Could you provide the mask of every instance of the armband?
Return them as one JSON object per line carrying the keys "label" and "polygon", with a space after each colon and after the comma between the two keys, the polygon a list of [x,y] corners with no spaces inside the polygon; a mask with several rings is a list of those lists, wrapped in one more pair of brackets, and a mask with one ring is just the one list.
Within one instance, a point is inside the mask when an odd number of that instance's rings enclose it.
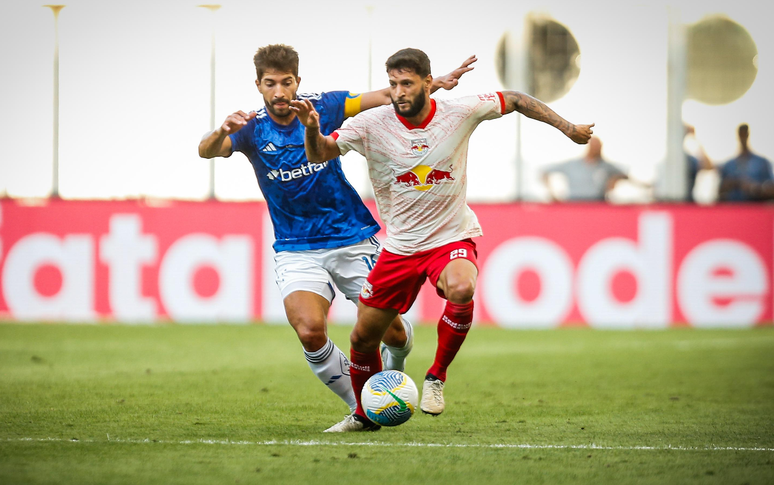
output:
{"label": "armband", "polygon": [[361,105],[362,95],[359,93],[353,93],[349,92],[346,97],[344,107],[344,114],[345,118],[352,117],[361,112]]}

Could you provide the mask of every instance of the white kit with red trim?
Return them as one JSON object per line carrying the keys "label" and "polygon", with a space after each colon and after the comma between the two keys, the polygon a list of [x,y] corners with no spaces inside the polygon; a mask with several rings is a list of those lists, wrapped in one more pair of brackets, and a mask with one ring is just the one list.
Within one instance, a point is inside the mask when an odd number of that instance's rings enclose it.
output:
{"label": "white kit with red trim", "polygon": [[483,235],[475,214],[466,203],[467,178],[466,173],[469,137],[481,121],[502,117],[505,105],[501,92],[452,99],[431,99],[431,113],[418,127],[395,112],[393,106],[383,106],[359,114],[346,126],[332,133],[342,154],[354,150],[366,157],[380,215],[386,226],[387,236],[384,248],[396,254],[406,255],[438,247],[455,241]]}

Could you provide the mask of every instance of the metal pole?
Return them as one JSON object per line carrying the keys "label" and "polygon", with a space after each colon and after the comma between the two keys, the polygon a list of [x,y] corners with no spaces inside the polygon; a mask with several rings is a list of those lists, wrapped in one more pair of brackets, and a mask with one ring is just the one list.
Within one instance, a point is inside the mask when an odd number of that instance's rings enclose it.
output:
{"label": "metal pole", "polygon": [[[529,66],[529,52],[531,29],[531,18],[526,15],[520,29],[511,30],[506,41],[506,49],[507,55],[505,76],[507,80],[508,89],[526,92]],[[524,163],[522,149],[522,129],[521,116],[517,116],[515,134],[514,133],[516,182],[515,189],[515,200],[519,202],[524,200]]]}
{"label": "metal pole", "polygon": [[53,73],[53,148],[52,185],[51,198],[59,198],[59,192],[59,46],[58,17],[60,12],[66,5],[44,5],[44,7],[50,8],[54,16],[55,40],[54,50]]}
{"label": "metal pole", "polygon": [[666,138],[665,187],[664,199],[671,201],[685,201],[687,193],[687,163],[683,148],[684,134],[684,126],[682,110],[687,84],[687,41],[686,28],[682,21],[679,7],[669,7],[668,16],[667,118],[666,122]]}
{"label": "metal pole", "polygon": [[[197,7],[205,8],[212,12],[211,46],[210,67],[210,131],[215,130],[215,105],[216,79],[215,75],[216,69],[216,43],[215,12],[222,7],[218,4],[204,4]],[[215,158],[209,159],[209,185],[208,196],[211,200],[215,198]]]}

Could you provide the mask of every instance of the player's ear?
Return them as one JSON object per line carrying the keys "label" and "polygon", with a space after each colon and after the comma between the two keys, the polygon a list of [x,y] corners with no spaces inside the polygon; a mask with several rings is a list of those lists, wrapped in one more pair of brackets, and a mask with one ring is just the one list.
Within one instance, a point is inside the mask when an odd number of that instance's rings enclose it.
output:
{"label": "player's ear", "polygon": [[297,85],[300,85],[301,81],[301,77],[300,76],[296,76],[296,79]]}
{"label": "player's ear", "polygon": [[433,82],[433,78],[431,74],[428,74],[424,81],[425,88],[427,89],[431,89]]}

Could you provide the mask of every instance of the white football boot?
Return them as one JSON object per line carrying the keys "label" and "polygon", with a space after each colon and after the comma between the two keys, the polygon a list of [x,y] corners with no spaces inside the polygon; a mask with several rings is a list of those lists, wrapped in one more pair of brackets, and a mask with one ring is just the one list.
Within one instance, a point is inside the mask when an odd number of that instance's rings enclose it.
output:
{"label": "white football boot", "polygon": [[443,394],[444,382],[438,379],[426,377],[423,383],[422,394],[420,404],[420,408],[424,413],[436,416],[442,413],[445,408],[445,403]]}
{"label": "white football boot", "polygon": [[349,415],[343,420],[327,429],[323,432],[330,433],[348,432],[367,431],[377,431],[382,427],[359,416],[354,413]]}

